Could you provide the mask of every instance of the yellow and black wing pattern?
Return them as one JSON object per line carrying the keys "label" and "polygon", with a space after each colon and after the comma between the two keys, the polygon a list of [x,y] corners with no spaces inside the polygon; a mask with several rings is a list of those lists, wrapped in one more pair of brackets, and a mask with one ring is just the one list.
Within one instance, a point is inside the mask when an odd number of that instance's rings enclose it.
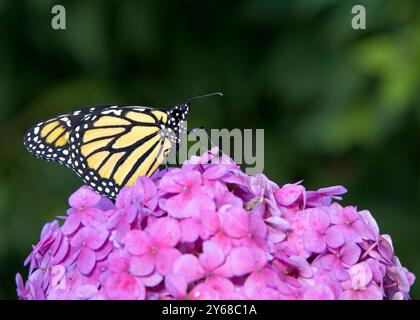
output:
{"label": "yellow and black wing pattern", "polygon": [[185,103],[166,111],[147,107],[135,106],[104,106],[83,109],[51,118],[32,127],[25,135],[24,142],[26,149],[36,156],[49,161],[54,161],[69,167],[97,192],[113,200],[123,186],[133,184],[139,176],[151,176],[164,161],[171,149],[177,146],[180,134],[186,130],[183,123],[189,110],[189,104]]}
{"label": "yellow and black wing pattern", "polygon": [[80,111],[73,114],[63,114],[44,121],[37,124],[27,131],[24,137],[24,144],[27,150],[39,158],[49,161],[54,161],[67,166],[70,166],[68,145],[71,131],[73,126],[81,119]]}

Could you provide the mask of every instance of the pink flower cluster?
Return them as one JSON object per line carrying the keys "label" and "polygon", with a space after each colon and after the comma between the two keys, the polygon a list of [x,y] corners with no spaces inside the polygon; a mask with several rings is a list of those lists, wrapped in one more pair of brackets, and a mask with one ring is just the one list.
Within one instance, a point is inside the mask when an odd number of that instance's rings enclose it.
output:
{"label": "pink flower cluster", "polygon": [[367,210],[359,211],[353,206],[344,207],[336,202],[346,190],[340,186],[308,191],[299,183],[278,186],[263,175],[248,176],[227,157],[217,157],[210,152],[199,158],[195,156],[181,167],[160,171],[151,178],[140,177],[134,186],[122,188],[114,204],[85,186],[76,191],[69,199],[70,208],[62,226],[56,221],[46,224],[41,233],[41,239],[24,263],[30,265],[28,279],[25,283],[19,273],[16,277],[18,297],[22,299],[408,299],[410,287],[414,283],[415,276],[401,265],[394,253],[391,238],[387,235],[381,235],[376,222]]}

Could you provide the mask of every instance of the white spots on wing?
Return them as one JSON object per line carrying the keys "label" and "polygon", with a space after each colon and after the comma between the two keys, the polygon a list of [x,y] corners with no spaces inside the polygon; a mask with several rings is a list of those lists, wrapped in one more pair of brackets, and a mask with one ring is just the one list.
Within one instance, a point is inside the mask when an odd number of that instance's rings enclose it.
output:
{"label": "white spots on wing", "polygon": [[102,112],[102,114],[108,114],[112,113],[118,116],[120,116],[122,112],[122,110],[115,110],[111,109],[113,110],[107,110]]}

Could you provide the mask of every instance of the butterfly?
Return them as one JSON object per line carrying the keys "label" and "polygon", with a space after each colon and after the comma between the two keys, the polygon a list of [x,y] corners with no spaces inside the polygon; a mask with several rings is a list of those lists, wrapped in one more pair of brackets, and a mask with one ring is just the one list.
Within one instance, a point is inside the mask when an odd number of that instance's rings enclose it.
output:
{"label": "butterfly", "polygon": [[190,109],[190,100],[223,94],[217,92],[209,94],[192,97],[168,110],[142,106],[101,106],[85,108],[58,115],[38,123],[26,132],[24,138],[24,146],[31,153],[37,157],[49,161],[57,162],[73,170],[88,185],[97,192],[111,199],[115,199],[121,188],[127,185],[133,185],[139,176],[151,176],[164,161],[172,150],[178,148],[180,143],[180,137],[187,132],[185,122]]}

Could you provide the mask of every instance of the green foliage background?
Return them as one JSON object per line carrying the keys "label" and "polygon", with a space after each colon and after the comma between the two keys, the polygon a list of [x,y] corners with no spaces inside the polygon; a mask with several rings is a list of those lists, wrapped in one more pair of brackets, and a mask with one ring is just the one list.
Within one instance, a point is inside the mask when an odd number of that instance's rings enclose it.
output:
{"label": "green foliage background", "polygon": [[[156,106],[171,106],[192,95],[221,90],[225,98],[213,98],[197,103],[204,106],[191,111],[189,126],[204,125],[208,128],[265,128],[265,173],[279,184],[305,179],[305,186],[311,189],[343,183],[349,190],[344,202],[371,210],[383,232],[392,234],[396,251],[404,265],[420,276],[419,226],[420,188],[419,152],[420,140],[420,3],[415,0],[382,0],[360,1],[367,8],[367,30],[357,32],[351,28],[351,8],[356,2],[344,0],[173,1],[99,1],[88,0],[59,1],[67,8],[67,31],[56,31],[51,28],[51,8],[57,2],[44,0],[1,0],[0,8],[0,298],[15,298],[14,274],[23,270],[22,262],[38,239],[42,225],[65,212],[68,197],[82,182],[65,168],[35,159],[23,150],[22,139],[25,129],[46,117],[81,106],[107,104],[138,104]],[[420,298],[420,285],[416,284],[412,292],[413,298]]]}

